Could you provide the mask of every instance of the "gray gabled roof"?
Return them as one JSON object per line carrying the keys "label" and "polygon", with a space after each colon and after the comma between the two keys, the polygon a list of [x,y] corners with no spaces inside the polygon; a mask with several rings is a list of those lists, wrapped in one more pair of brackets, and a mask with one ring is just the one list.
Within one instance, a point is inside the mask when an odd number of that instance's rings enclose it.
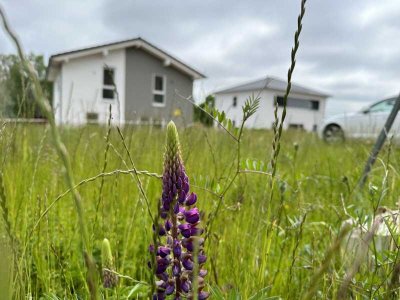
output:
{"label": "gray gabled roof", "polygon": [[180,60],[161,49],[152,44],[140,37],[111,43],[94,46],[66,52],[55,54],[50,57],[47,71],[47,75],[48,79],[51,78],[50,73],[53,67],[59,65],[64,62],[74,58],[86,56],[93,54],[105,52],[112,50],[121,49],[130,47],[134,47],[142,49],[146,51],[152,55],[159,58],[163,60],[168,64],[176,68],[182,72],[190,76],[194,79],[201,79],[206,77],[204,75]]}
{"label": "gray gabled roof", "polygon": [[[220,94],[240,92],[251,91],[256,92],[265,89],[286,92],[287,82],[281,79],[269,76],[265,78],[228,88],[217,91],[215,94]],[[291,86],[291,93],[305,94],[308,95],[324,97],[329,97],[329,95],[325,93],[296,84],[292,83]]]}

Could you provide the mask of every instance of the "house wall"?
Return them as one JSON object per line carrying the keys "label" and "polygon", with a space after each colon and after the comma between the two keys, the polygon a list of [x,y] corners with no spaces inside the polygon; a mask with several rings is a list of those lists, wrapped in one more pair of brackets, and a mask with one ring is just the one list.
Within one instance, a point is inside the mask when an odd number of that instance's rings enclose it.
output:
{"label": "house wall", "polygon": [[[312,131],[314,125],[320,125],[324,117],[325,109],[326,99],[322,97],[297,94],[292,94],[291,92],[290,97],[309,100],[319,100],[319,110],[304,109],[302,108],[287,107],[287,113],[285,121],[284,128],[288,128],[289,124],[302,124],[304,128],[309,131]],[[283,92],[268,90],[263,90],[260,95],[260,106],[257,112],[246,122],[246,127],[251,128],[264,128],[271,129],[274,121],[274,100],[276,96],[284,96]],[[236,125],[239,125],[242,119],[242,107],[248,97],[252,95],[252,91],[247,91],[243,92],[235,93],[216,94],[216,109],[225,111],[228,117],[234,121]],[[237,96],[237,106],[233,108],[233,97]],[[282,111],[282,107],[279,107],[278,112],[280,117]],[[254,95],[258,95],[258,91],[254,91]]]}
{"label": "house wall", "polygon": [[[107,122],[109,115],[109,106],[111,103],[112,109],[113,123],[124,123],[125,95],[125,50],[116,50],[105,53],[71,59],[62,64],[60,73],[59,73],[55,82],[60,79],[59,90],[54,91],[54,113],[58,124],[72,124],[76,125],[83,124],[87,122],[86,114],[89,112],[98,113],[100,123]],[[103,69],[105,65],[114,69],[114,80],[119,96],[119,101],[110,99],[103,99],[102,95],[103,81]],[[55,88],[58,88],[56,83]]]}
{"label": "house wall", "polygon": [[[126,122],[138,123],[144,120],[165,123],[172,119],[179,124],[190,124],[193,120],[193,107],[189,102],[181,98],[176,92],[185,97],[192,96],[193,80],[188,76],[169,66],[165,66],[164,62],[137,48],[126,48],[126,102],[125,118]],[[154,74],[166,76],[166,91],[165,106],[161,107],[153,105],[153,80]]]}

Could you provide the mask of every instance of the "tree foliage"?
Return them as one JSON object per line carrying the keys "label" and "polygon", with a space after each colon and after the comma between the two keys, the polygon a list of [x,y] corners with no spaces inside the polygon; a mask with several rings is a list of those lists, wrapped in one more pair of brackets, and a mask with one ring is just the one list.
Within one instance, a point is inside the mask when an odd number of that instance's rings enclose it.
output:
{"label": "tree foliage", "polygon": [[213,121],[212,117],[205,112],[204,113],[203,109],[208,108],[214,108],[215,104],[215,97],[212,95],[208,95],[210,96],[207,96],[204,102],[199,105],[199,107],[194,106],[194,121],[199,122],[205,125],[206,126],[211,126],[213,125]]}
{"label": "tree foliage", "polygon": [[[11,54],[12,55],[0,55],[0,115],[4,117],[38,118],[43,117],[36,103],[31,90],[32,84],[26,72],[23,67],[19,58],[15,55]],[[51,84],[45,79],[46,75],[46,66],[44,62],[44,57],[40,55],[31,54],[27,57],[34,67],[40,80],[43,89],[48,97],[51,95]]]}

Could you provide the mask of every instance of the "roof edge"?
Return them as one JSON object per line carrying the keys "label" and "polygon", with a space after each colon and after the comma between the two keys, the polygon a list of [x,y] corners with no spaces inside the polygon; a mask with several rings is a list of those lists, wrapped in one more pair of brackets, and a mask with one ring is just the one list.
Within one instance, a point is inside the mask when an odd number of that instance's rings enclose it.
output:
{"label": "roof edge", "polygon": [[184,73],[192,77],[194,80],[206,78],[206,76],[175,57],[154,45],[140,37],[135,38],[116,42],[99,45],[55,54],[50,56],[49,60],[46,75],[46,79],[51,72],[51,70],[56,62],[60,64],[71,59],[77,58],[99,53],[99,52],[112,50],[125,49],[131,47],[137,46],[138,48],[142,48],[151,55],[155,56],[159,58],[164,58],[165,61],[168,61],[168,64],[173,66],[183,73]]}
{"label": "roof edge", "polygon": [[[254,89],[248,88],[243,88],[243,90],[234,91],[230,91],[230,90],[238,88],[254,83],[258,81],[264,80],[268,81],[264,87],[262,88],[256,89],[257,91],[268,90],[281,91],[285,92],[287,90],[285,89],[279,89],[268,87],[269,81],[276,80],[285,82],[287,85],[287,81],[275,76],[266,76],[268,77],[263,77],[258,79],[244,82],[239,84],[233,85],[230,86],[213,92],[213,94],[222,94],[234,92],[241,92],[254,91]],[[332,97],[332,95],[316,90],[306,87],[300,84],[294,83],[296,82],[291,82],[292,85],[296,85],[302,88],[308,89],[312,91],[310,92],[292,92],[295,93],[302,94],[306,95],[324,97],[327,98]]]}

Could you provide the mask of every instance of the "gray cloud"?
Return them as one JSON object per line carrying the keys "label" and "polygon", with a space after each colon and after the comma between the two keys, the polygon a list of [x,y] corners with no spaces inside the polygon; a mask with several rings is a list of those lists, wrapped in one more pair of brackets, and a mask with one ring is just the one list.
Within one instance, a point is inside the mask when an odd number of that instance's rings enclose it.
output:
{"label": "gray cloud", "polygon": [[[290,55],[300,2],[291,0],[215,1],[211,0],[197,1],[192,0],[180,1],[145,0],[127,1],[82,1],[74,0],[68,1],[36,0],[28,2],[20,0],[2,1],[27,50],[47,55],[61,51],[133,37],[141,36],[183,60],[207,75],[208,79],[196,84],[196,94],[199,98],[218,88],[258,78],[268,74],[285,78],[290,59]],[[329,100],[328,113],[340,112],[364,106],[368,102],[396,94],[399,88],[400,58],[400,3],[392,1],[359,0],[355,1],[339,0],[334,1],[308,0],[294,78],[295,82],[325,91],[334,96]],[[11,51],[10,43],[0,43],[0,52]],[[2,41],[6,36],[0,35]]]}

